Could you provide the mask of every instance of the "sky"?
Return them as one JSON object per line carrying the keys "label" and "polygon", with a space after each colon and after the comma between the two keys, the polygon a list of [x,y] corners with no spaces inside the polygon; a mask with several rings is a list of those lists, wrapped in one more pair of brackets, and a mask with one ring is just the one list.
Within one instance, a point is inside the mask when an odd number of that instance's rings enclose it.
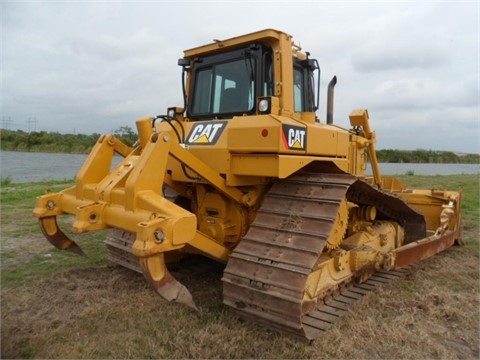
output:
{"label": "sky", "polygon": [[322,72],[320,109],[316,113],[323,122],[326,117],[326,87],[331,78],[336,75],[334,123],[349,129],[348,116],[353,109],[368,108],[372,128],[377,133],[377,149],[415,150],[420,149],[480,153],[480,1],[261,1],[177,1],[2,1],[0,5],[1,41],[0,96],[1,128],[68,133],[109,133],[123,126],[135,127],[135,120],[147,116],[165,114],[168,107],[182,105],[181,69],[176,63],[186,49],[271,27],[289,33],[296,43],[318,60]]}

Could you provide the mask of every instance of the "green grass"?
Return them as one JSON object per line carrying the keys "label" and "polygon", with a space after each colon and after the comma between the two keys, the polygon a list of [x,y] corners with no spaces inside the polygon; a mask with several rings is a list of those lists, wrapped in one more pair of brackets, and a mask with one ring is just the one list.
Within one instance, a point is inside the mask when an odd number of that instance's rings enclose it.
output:
{"label": "green grass", "polygon": [[[72,232],[69,228],[71,224],[71,218],[62,216],[58,220],[59,225],[70,238],[77,240],[88,256],[87,258],[56,249],[48,243],[41,233],[37,219],[33,217],[32,213],[35,203],[35,198],[45,193],[46,190],[59,191],[73,185],[72,180],[59,180],[36,183],[10,183],[8,187],[2,187],[0,195],[1,212],[0,216],[2,227],[1,231],[2,245],[1,258],[2,264],[16,259],[20,259],[27,254],[28,261],[20,261],[17,266],[3,270],[1,274],[2,286],[11,287],[26,286],[50,277],[57,273],[72,269],[99,265],[106,263],[106,251],[103,241],[106,232],[102,231],[79,235]],[[35,251],[37,243],[43,251]]]}
{"label": "green grass", "polygon": [[190,289],[202,311],[197,313],[178,305],[167,303],[151,289],[140,274],[109,264],[103,242],[106,233],[102,231],[79,235],[70,231],[71,220],[66,216],[59,219],[59,226],[82,247],[88,257],[82,257],[55,249],[44,238],[32,213],[36,196],[43,194],[47,187],[55,192],[73,185],[71,180],[29,184],[10,183],[0,189],[1,219],[1,322],[2,358],[298,358],[479,358],[479,339],[479,183],[477,175],[431,176],[403,175],[399,179],[412,187],[421,188],[461,189],[463,193],[462,211],[465,247],[455,247],[415,265],[411,275],[381,289],[360,301],[354,312],[343,318],[313,344],[306,344],[295,339],[239,319],[222,304],[221,272],[184,277],[180,280]]}
{"label": "green grass", "polygon": [[[103,243],[105,233],[95,233],[89,237],[85,243],[80,243],[82,248],[88,257],[84,257],[65,251],[56,249],[52,246],[47,253],[35,255],[32,260],[22,263],[6,271],[2,271],[1,278],[2,286],[14,288],[14,287],[29,286],[51,277],[59,273],[74,269],[86,268],[105,265],[107,262],[106,249]],[[2,259],[15,258],[18,254],[12,253],[2,254]]]}

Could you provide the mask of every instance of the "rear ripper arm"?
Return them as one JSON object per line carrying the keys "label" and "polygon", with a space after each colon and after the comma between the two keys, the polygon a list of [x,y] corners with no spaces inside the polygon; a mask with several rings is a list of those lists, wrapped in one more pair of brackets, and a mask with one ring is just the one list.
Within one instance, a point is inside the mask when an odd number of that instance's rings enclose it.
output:
{"label": "rear ripper arm", "polygon": [[[137,125],[140,135],[140,149],[130,149],[112,135],[101,136],[77,175],[77,185],[58,193],[48,193],[37,198],[34,214],[39,219],[41,228],[47,239],[57,248],[83,254],[79,246],[65,235],[57,226],[56,216],[65,213],[75,214],[73,229],[79,233],[113,227],[137,234],[132,249],[133,254],[140,258],[141,266],[146,277],[162,296],[170,300],[175,300],[194,307],[191,297],[187,290],[170,275],[164,264],[163,256],[165,252],[182,248],[187,243],[210,256],[222,261],[227,261],[230,250],[219,244],[211,238],[197,230],[197,220],[194,214],[164,198],[162,189],[164,182],[168,184],[170,180],[166,169],[168,157],[172,157],[181,163],[226,196],[243,205],[251,206],[258,199],[255,193],[244,193],[234,187],[227,187],[223,178],[179,144],[171,129],[167,131],[160,125],[160,131],[154,134],[151,126],[152,118],[138,120]],[[114,153],[126,156],[112,172],[110,169]]]}

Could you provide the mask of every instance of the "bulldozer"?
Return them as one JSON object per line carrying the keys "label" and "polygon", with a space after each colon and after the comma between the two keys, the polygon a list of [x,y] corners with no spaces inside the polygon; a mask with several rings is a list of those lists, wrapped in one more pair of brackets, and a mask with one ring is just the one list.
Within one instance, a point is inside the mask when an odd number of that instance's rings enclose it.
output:
{"label": "bulldozer", "polygon": [[[353,110],[349,116],[350,128],[334,125],[333,114],[335,76],[328,85],[326,118],[323,122],[317,115],[320,97],[320,64],[293,41],[291,35],[274,29],[267,29],[186,50],[178,62],[182,75],[183,105],[168,108],[166,114],[137,119],[138,141],[131,147],[112,134],[101,135],[76,176],[75,185],[57,193],[49,192],[37,198],[33,212],[45,237],[57,248],[84,255],[80,247],[59,228],[56,217],[73,214],[73,231],[79,233],[109,229],[105,240],[109,256],[114,263],[142,273],[147,281],[164,299],[198,309],[190,291],[174,277],[168,266],[176,262],[188,263],[189,256],[212,259],[224,265],[222,278],[224,303],[240,316],[272,329],[311,340],[316,338],[359,298],[387,280],[396,278],[405,267],[434,255],[456,244],[461,244],[461,193],[457,191],[410,189],[398,179],[381,175],[375,151],[376,135],[370,125],[369,112],[365,109]],[[368,165],[373,175],[366,175]]]}

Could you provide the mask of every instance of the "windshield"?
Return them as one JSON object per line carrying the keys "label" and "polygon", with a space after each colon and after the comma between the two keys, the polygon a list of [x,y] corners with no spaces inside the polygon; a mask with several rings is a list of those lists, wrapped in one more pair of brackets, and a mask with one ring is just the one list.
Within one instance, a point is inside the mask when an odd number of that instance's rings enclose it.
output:
{"label": "windshield", "polygon": [[220,114],[250,112],[254,109],[255,99],[255,84],[254,80],[255,68],[255,58],[248,56],[203,68],[197,71],[191,112],[195,115],[210,114]]}

